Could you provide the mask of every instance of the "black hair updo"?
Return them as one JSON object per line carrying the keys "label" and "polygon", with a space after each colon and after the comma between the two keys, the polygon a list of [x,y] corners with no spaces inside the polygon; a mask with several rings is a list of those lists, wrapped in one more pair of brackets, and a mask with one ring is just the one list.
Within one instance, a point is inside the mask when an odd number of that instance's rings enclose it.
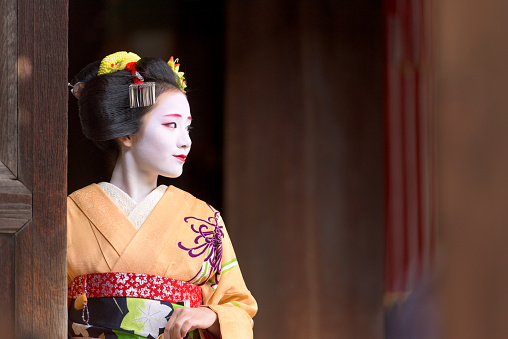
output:
{"label": "black hair updo", "polygon": [[[120,137],[137,133],[141,127],[143,116],[153,107],[130,108],[129,99],[129,85],[133,84],[131,71],[123,70],[97,76],[101,60],[88,65],[75,76],[71,83],[73,85],[79,82],[86,84],[78,101],[81,126],[85,136],[90,139],[100,148],[107,151],[118,151],[118,145],[115,139]],[[143,77],[145,82],[155,82],[155,94],[156,98],[161,94],[170,90],[182,92],[178,86],[178,76],[164,60],[158,58],[146,57],[139,59],[136,63],[136,69]]]}

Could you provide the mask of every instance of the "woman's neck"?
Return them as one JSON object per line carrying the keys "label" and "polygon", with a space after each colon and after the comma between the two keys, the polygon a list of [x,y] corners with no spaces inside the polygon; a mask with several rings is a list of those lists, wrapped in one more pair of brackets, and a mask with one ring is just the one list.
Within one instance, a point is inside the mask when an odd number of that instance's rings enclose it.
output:
{"label": "woman's neck", "polygon": [[124,153],[122,152],[117,160],[115,167],[113,171],[110,183],[116,186],[126,193],[137,203],[141,202],[148,194],[156,188],[157,184],[157,175],[150,175],[142,170],[130,155],[129,152]]}

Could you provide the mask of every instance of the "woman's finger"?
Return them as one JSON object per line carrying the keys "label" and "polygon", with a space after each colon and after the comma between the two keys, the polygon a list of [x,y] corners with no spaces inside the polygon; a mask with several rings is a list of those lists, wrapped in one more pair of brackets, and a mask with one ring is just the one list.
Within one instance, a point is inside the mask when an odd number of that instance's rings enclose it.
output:
{"label": "woman's finger", "polygon": [[172,339],[182,339],[187,333],[186,329],[188,326],[189,318],[189,314],[188,310],[190,309],[185,309],[181,308],[176,310],[175,311],[172,316],[173,318],[174,316],[174,321],[172,325],[172,328],[170,332],[172,336]]}
{"label": "woman's finger", "polygon": [[192,309],[188,308],[177,308],[172,314],[166,325],[164,333],[165,335],[164,339],[182,339],[187,333],[196,329],[207,329],[217,322],[217,314],[208,308],[196,308]]}

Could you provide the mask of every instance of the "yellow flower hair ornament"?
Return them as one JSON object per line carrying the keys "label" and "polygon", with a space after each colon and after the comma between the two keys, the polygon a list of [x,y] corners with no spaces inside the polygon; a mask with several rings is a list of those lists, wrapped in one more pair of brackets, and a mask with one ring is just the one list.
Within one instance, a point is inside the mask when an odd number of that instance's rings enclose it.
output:
{"label": "yellow flower hair ornament", "polygon": [[136,62],[141,59],[136,53],[121,51],[109,55],[103,58],[99,67],[98,76],[111,73],[125,69],[131,72],[132,78],[134,84],[129,85],[129,96],[130,108],[134,108],[152,106],[155,102],[155,82],[144,82],[144,79],[136,68]]}
{"label": "yellow flower hair ornament", "polygon": [[178,76],[177,81],[178,86],[183,93],[186,93],[185,88],[187,87],[184,75],[184,72],[180,72],[179,70],[180,64],[176,63],[178,62],[178,58],[174,59],[172,55],[168,62],[168,64],[176,75]]}
{"label": "yellow flower hair ornament", "polygon": [[[98,76],[108,74],[127,69],[131,73],[134,84],[129,85],[129,99],[131,108],[151,106],[155,103],[155,82],[144,82],[143,76],[137,71],[135,63],[141,59],[137,54],[131,52],[121,51],[109,55],[102,59],[99,67]],[[184,75],[184,72],[179,72],[179,67],[178,60],[172,56],[167,63],[175,74],[177,87],[184,93],[186,93],[185,88],[187,87]],[[68,84],[72,88],[71,92],[79,99],[86,84],[80,82],[74,85]]]}
{"label": "yellow flower hair ornament", "polygon": [[102,59],[99,69],[98,75],[101,75],[115,72],[120,70],[124,70],[127,64],[131,62],[137,62],[140,58],[137,54],[130,52],[120,51],[122,52],[117,52],[109,55]]}

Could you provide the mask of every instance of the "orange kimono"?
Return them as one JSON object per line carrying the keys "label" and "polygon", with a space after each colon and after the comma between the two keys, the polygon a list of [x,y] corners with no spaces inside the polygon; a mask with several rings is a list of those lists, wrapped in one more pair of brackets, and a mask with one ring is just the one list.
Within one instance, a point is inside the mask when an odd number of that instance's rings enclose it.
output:
{"label": "orange kimono", "polygon": [[245,284],[230,239],[219,213],[208,204],[173,186],[169,187],[138,230],[133,225],[99,185],[93,184],[71,194],[68,198],[67,224],[68,228],[67,255],[69,285],[75,277],[90,273],[121,272],[150,274],[189,282],[199,286],[201,290],[203,304],[217,313],[223,339],[245,339],[252,338],[252,318],[258,309],[256,303]]}

